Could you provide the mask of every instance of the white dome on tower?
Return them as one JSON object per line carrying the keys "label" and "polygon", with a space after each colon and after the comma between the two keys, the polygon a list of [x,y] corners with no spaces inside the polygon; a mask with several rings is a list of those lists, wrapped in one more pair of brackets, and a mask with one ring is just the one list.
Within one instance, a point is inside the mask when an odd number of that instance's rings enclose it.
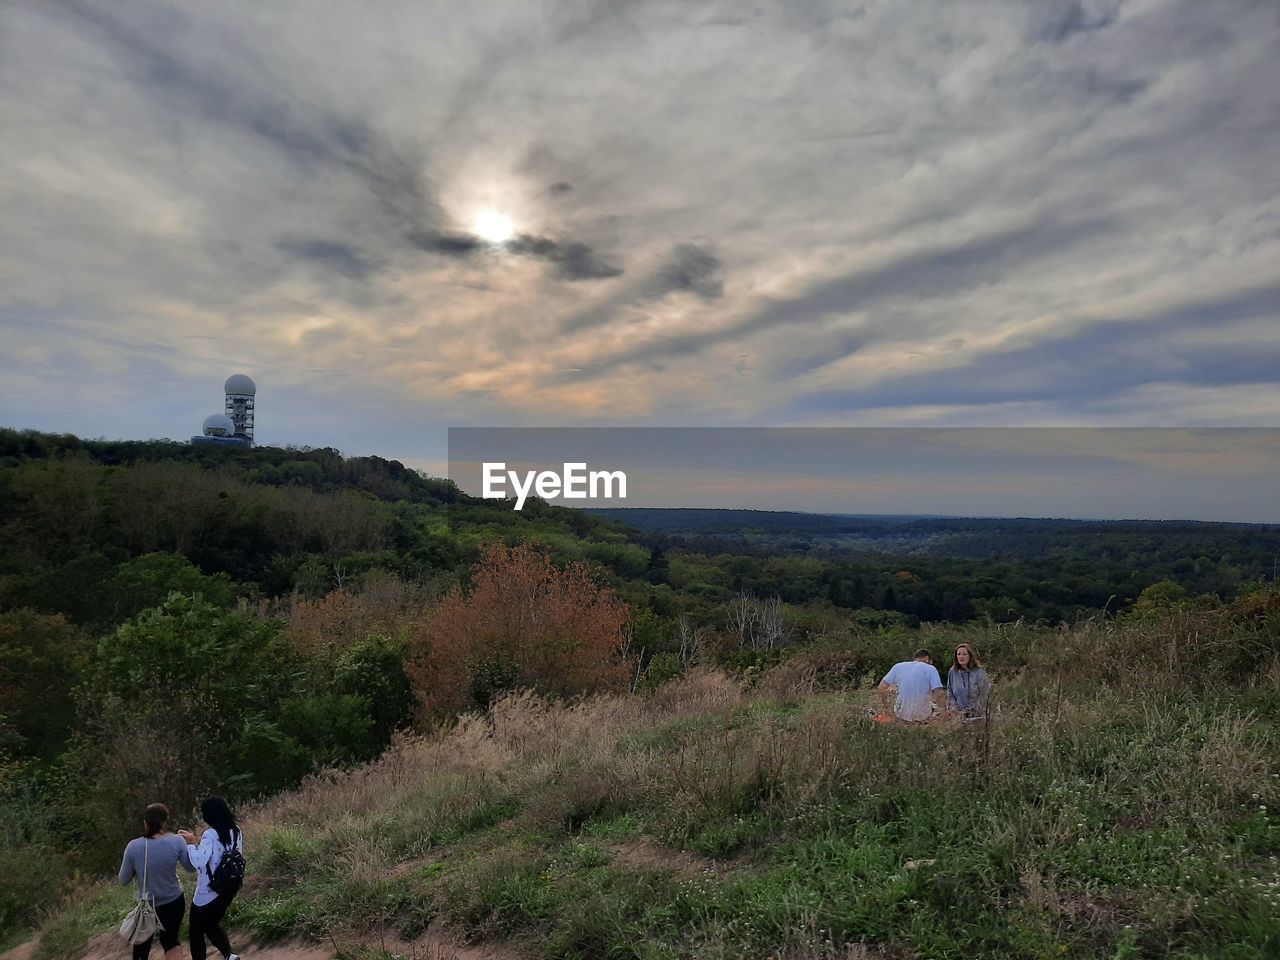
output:
{"label": "white dome on tower", "polygon": [[235,427],[230,417],[219,413],[206,417],[203,424],[203,435],[207,437],[219,436],[224,437],[232,437],[235,433]]}
{"label": "white dome on tower", "polygon": [[229,395],[254,396],[256,393],[256,386],[253,380],[245,374],[235,374],[226,380],[224,388],[224,392]]}

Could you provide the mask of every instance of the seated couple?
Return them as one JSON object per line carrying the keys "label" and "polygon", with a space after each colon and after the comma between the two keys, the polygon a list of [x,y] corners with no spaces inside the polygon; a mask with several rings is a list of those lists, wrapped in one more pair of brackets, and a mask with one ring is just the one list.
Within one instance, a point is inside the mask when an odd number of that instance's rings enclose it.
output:
{"label": "seated couple", "polygon": [[885,715],[889,715],[889,694],[896,688],[897,694],[891,715],[900,723],[926,723],[936,719],[968,719],[986,716],[990,691],[990,682],[971,644],[961,643],[956,648],[954,661],[949,671],[945,687],[927,649],[917,649],[912,660],[896,663],[879,684],[879,696]]}

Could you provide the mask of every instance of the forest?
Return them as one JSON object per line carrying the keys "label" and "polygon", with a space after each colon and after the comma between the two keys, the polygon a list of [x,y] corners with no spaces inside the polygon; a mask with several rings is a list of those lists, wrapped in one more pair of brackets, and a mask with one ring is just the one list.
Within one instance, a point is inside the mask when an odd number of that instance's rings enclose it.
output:
{"label": "forest", "polygon": [[[926,637],[941,643],[982,630],[1010,663],[1033,664],[1028,638],[1048,650],[1065,631],[1103,622],[1145,623],[1152,617],[1238,617],[1251,598],[1270,595],[1280,527],[1217,524],[839,517],[730,511],[576,511],[533,500],[517,513],[506,503],[472,499],[451,484],[378,457],[348,458],[331,449],[227,449],[161,441],[125,442],[0,430],[0,939],[46,920],[82,877],[113,869],[140,803],[157,795],[183,810],[212,788],[239,804],[279,795],[314,774],[374,761],[406,734],[447,730],[455,719],[530,689],[558,704],[606,691],[646,695],[712,666],[747,682],[804,661],[830,684],[858,688]],[[1260,640],[1219,665],[1237,679],[1274,652],[1275,636],[1256,626]]]}

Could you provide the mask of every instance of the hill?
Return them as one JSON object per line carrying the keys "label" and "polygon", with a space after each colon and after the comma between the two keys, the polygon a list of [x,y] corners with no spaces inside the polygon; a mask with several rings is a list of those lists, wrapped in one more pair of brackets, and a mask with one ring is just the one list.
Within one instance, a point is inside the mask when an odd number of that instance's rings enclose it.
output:
{"label": "hill", "polygon": [[[1026,919],[1033,876],[936,881],[972,889],[987,933],[931,918],[958,946],[948,954],[885,889],[875,895],[892,919],[838,914],[836,899],[861,896],[826,877],[772,872],[805,860],[814,814],[830,837],[880,823],[886,866],[917,859],[915,803],[932,825],[973,803],[987,864],[1010,850],[1066,891],[1125,880],[1143,901],[1148,886],[1131,872],[1094,878],[1047,856],[1043,832],[1065,830],[1064,811],[1034,820],[1059,775],[1074,793],[1110,790],[1123,771],[1168,763],[1185,782],[1184,812],[1211,802],[1202,832],[1170,817],[1171,795],[1136,813],[1135,785],[1087,812],[1106,831],[1142,827],[1133,855],[1162,861],[1174,840],[1219,851],[1203,876],[1239,880],[1273,839],[1238,803],[1237,777],[1265,803],[1275,764],[1276,621],[1270,575],[1275,528],[1214,525],[1105,525],[905,519],[733,517],[685,534],[531,501],[521,513],[380,458],[345,458],[331,450],[205,448],[167,442],[125,443],[0,430],[0,942],[16,942],[41,927],[41,956],[73,956],[119,904],[85,885],[113,868],[145,802],[163,798],[187,825],[197,798],[212,790],[253,809],[254,830],[267,839],[236,923],[256,936],[316,937],[321,914],[367,944],[378,916],[410,942],[431,928],[406,905],[427,902],[456,938],[515,939],[521,951],[550,956],[628,955],[620,942],[576,941],[575,904],[617,900],[616,929],[655,943],[653,956],[801,949],[805,936],[696,902],[641,868],[648,862],[709,868],[716,897],[786,897],[790,919],[835,931],[833,950],[864,939],[890,955],[1040,955],[1048,930],[1061,928],[1070,953],[1124,946],[1109,920]],[[923,642],[941,657],[961,639],[977,643],[1005,691],[1001,724],[981,749],[1013,785],[1008,797],[974,773],[970,736],[883,730],[866,722],[865,686]],[[1137,912],[1131,914],[1191,955],[1228,931],[1264,945],[1272,930]],[[477,740],[507,710],[550,732],[515,749],[507,733]],[[419,770],[423,757],[438,765],[427,783],[406,772],[404,807],[380,807],[387,769]],[[1224,766],[1193,771],[1156,741]],[[333,817],[322,825],[290,812],[309,798]],[[918,526],[947,550],[902,549]],[[872,551],[848,538],[872,530],[897,530]],[[881,786],[859,764],[864,750],[888,765]],[[373,794],[346,810],[343,791],[365,779]],[[996,826],[1021,819],[1026,833],[1002,842]],[[407,863],[428,855],[445,860],[421,877]],[[601,735],[556,734],[576,717]],[[904,873],[892,889],[927,904]],[[846,873],[857,856],[837,846],[831,855]],[[514,865],[472,877],[491,856]],[[737,887],[765,874],[782,887]],[[449,756],[474,747],[477,767]],[[809,763],[855,772],[833,779]]]}
{"label": "hill", "polygon": [[[797,651],[754,676],[700,667],[645,694],[607,694],[564,703],[516,692],[427,736],[403,738],[371,766],[321,776],[252,809],[244,824],[253,849],[251,882],[234,908],[235,943],[284,944],[281,955],[358,956],[566,957],[992,957],[1271,957],[1280,945],[1280,828],[1271,811],[1279,798],[1280,598],[1268,592],[1219,611],[1087,624],[1065,633],[1026,628],[967,633],[994,665],[999,713],[991,722],[907,730],[868,718],[869,687],[898,646],[880,641]],[[51,921],[35,953],[36,960],[70,958],[125,905],[117,891],[102,891]],[[939,646],[957,637],[930,631],[923,640]]]}

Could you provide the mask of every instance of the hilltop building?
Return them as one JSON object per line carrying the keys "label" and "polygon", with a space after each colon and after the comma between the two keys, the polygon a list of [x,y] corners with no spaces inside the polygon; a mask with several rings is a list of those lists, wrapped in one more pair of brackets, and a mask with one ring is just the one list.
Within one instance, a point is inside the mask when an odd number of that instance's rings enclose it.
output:
{"label": "hilltop building", "polygon": [[253,380],[244,374],[236,374],[227,379],[224,386],[225,399],[224,412],[210,415],[204,421],[201,435],[192,437],[190,442],[249,446],[253,445],[256,386]]}

